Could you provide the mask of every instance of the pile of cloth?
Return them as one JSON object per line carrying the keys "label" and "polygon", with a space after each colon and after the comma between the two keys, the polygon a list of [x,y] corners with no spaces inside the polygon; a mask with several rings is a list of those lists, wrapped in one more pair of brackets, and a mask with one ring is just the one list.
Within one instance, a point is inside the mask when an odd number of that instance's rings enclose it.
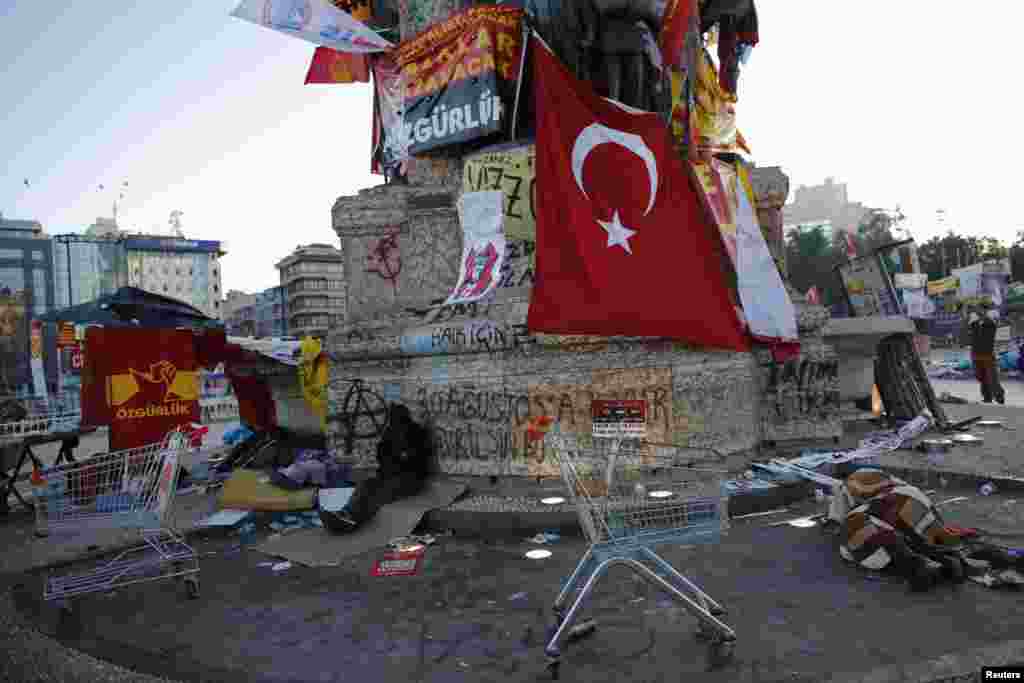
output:
{"label": "pile of cloth", "polygon": [[310,486],[321,488],[336,488],[351,485],[349,481],[351,473],[350,466],[338,462],[324,450],[316,449],[301,449],[297,454],[293,463],[285,467],[276,469],[271,473],[270,480],[274,485],[290,490],[297,490]]}
{"label": "pile of cloth", "polygon": [[918,488],[879,469],[865,468],[852,473],[834,493],[828,516],[829,524],[838,531],[840,542],[839,552],[843,559],[869,570],[893,572],[907,579],[911,591],[926,591],[944,581],[960,583],[970,578],[991,587],[1024,585],[1024,558],[1004,548],[978,540],[975,531],[948,526],[928,496]]}

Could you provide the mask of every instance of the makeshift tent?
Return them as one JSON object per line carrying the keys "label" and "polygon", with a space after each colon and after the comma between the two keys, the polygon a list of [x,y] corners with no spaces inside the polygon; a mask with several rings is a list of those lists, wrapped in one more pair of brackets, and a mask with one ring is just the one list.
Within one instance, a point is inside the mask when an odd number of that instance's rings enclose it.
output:
{"label": "makeshift tent", "polygon": [[102,296],[95,300],[48,313],[39,317],[42,322],[65,322],[82,325],[93,324],[112,327],[134,326],[168,328],[186,327],[195,328],[216,328],[224,326],[222,322],[212,318],[185,302],[132,287],[123,287],[110,294]]}

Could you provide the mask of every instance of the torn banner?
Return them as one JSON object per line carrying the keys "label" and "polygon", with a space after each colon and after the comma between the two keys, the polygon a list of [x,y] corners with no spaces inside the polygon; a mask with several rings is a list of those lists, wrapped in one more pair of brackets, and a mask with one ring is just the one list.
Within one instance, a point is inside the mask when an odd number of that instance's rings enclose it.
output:
{"label": "torn banner", "polygon": [[400,175],[404,165],[409,159],[409,141],[404,129],[403,80],[401,72],[391,55],[378,55],[373,59],[372,66],[374,86],[373,137],[371,173],[389,176]]}
{"label": "torn banner", "polygon": [[463,228],[463,251],[458,282],[454,290],[444,304],[448,305],[468,303],[480,300],[495,291],[501,279],[501,271],[505,259],[506,241],[503,229],[503,191],[483,191],[463,193],[458,203],[459,218]]}
{"label": "torn banner", "polygon": [[243,0],[233,12],[232,16],[306,40],[315,44],[345,52],[368,53],[390,50],[394,46],[363,23],[337,8],[327,0]]}

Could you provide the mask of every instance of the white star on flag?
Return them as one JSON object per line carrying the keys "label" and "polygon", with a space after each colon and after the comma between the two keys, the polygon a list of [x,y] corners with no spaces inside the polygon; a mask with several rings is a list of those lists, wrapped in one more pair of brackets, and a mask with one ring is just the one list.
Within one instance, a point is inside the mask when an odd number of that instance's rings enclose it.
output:
{"label": "white star on flag", "polygon": [[620,246],[628,253],[632,254],[628,240],[637,233],[636,231],[626,227],[621,223],[618,212],[615,211],[611,222],[597,221],[608,234],[607,247]]}

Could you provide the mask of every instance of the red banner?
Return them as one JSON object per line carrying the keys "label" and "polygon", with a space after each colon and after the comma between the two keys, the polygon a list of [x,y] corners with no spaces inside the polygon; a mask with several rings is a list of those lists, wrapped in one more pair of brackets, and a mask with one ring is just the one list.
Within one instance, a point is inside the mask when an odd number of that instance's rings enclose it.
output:
{"label": "red banner", "polygon": [[316,47],[304,84],[336,84],[369,83],[369,59],[367,54],[348,53],[342,52],[325,47]]}
{"label": "red banner", "polygon": [[193,333],[187,330],[158,330],[123,328],[91,328],[87,333],[85,347],[89,365],[82,378],[82,422],[92,426],[110,424],[110,449],[117,450],[136,447],[160,441],[169,431],[180,425],[199,421],[199,374],[195,356]]}

